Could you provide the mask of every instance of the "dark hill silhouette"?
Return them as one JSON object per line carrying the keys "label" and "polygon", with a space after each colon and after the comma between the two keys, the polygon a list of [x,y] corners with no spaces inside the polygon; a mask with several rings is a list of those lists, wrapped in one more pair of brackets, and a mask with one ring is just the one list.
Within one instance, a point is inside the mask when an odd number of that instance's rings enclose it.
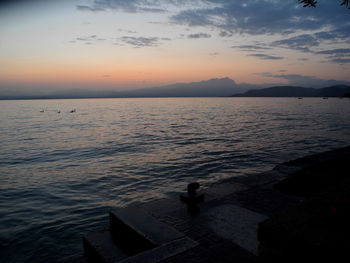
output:
{"label": "dark hill silhouette", "polygon": [[332,86],[318,89],[312,88],[308,88],[292,86],[277,86],[268,88],[248,90],[248,91],[242,94],[236,94],[232,97],[341,97],[350,92],[350,86],[338,85]]}
{"label": "dark hill silhouette", "polygon": [[209,80],[189,83],[178,83],[164,86],[131,90],[120,91],[96,90],[73,89],[69,90],[59,90],[43,95],[39,93],[35,95],[25,94],[27,95],[19,94],[10,94],[5,96],[0,94],[0,99],[52,99],[75,98],[121,98],[144,97],[217,97],[230,96],[233,94],[242,92],[248,89],[240,87],[234,80],[227,77],[223,78],[214,78]]}
{"label": "dark hill silhouette", "polygon": [[178,83],[164,86],[134,90],[119,92],[115,93],[120,97],[211,97],[230,96],[234,93],[239,93],[245,90],[241,88],[235,83],[235,81],[227,77],[225,78],[214,78],[209,80],[197,82],[187,83]]}
{"label": "dark hill silhouette", "polygon": [[337,86],[332,86],[320,89],[319,90],[319,96],[326,97],[341,97],[345,95],[345,94],[350,92],[350,86],[342,85],[335,85]]}
{"label": "dark hill silhouette", "polygon": [[[246,83],[237,84],[233,79],[227,78],[214,78],[209,80],[189,83],[179,83],[157,87],[132,90],[119,91],[107,90],[92,90],[79,88],[66,90],[53,90],[50,92],[46,91],[42,92],[38,91],[17,91],[14,89],[2,93],[0,89],[0,99],[57,99],[80,98],[121,98],[164,97],[251,97],[338,97],[343,96],[347,93],[350,93],[350,85],[332,85],[325,84],[326,88],[306,88],[298,86],[277,86],[266,88],[266,84],[260,86]],[[245,90],[246,92],[242,94]]]}

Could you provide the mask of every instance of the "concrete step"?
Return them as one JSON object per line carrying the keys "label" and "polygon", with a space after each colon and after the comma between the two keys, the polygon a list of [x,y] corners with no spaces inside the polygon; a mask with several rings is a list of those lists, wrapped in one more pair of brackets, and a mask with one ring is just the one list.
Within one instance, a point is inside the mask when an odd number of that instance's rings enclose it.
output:
{"label": "concrete step", "polygon": [[177,239],[150,250],[145,251],[141,253],[127,258],[118,263],[155,263],[160,262],[174,256],[184,252],[187,250],[197,246],[198,243],[187,237],[182,237],[184,238]]}
{"label": "concrete step", "polygon": [[107,263],[114,263],[126,258],[131,255],[128,254],[114,242],[113,238],[109,230],[104,230],[102,231],[89,233],[83,237],[83,242],[85,257],[89,260],[86,262]]}
{"label": "concrete step", "polygon": [[90,233],[83,238],[84,249],[87,262],[100,263],[133,262],[146,262],[153,263],[158,262],[183,252],[198,245],[199,244],[173,228],[157,220],[142,209],[134,207],[117,208],[110,211],[110,230],[106,230]]}
{"label": "concrete step", "polygon": [[77,254],[70,256],[66,257],[56,262],[59,263],[88,263],[88,262],[84,254],[80,253],[81,254]]}
{"label": "concrete step", "polygon": [[127,208],[117,208],[110,211],[110,225],[111,231],[115,239],[119,240],[123,240],[123,243],[127,243],[136,246],[144,247],[143,250],[147,250],[185,236],[173,228],[157,220],[142,209],[133,207],[129,207]]}

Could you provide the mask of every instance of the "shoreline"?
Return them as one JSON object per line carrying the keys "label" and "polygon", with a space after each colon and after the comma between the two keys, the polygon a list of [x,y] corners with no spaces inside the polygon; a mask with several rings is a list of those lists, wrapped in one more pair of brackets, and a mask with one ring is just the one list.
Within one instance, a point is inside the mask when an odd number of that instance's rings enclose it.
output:
{"label": "shoreline", "polygon": [[[279,252],[267,237],[274,233],[278,221],[284,222],[283,215],[299,209],[300,206],[307,204],[308,197],[276,188],[282,182],[288,186],[293,185],[293,180],[300,178],[304,180],[312,174],[312,170],[323,166],[327,167],[335,162],[339,165],[339,158],[343,164],[350,156],[350,146],[303,157],[277,165],[273,170],[254,175],[235,177],[222,183],[215,184],[211,187],[199,191],[197,195],[204,194],[206,200],[202,203],[198,203],[198,210],[194,213],[189,210],[185,203],[181,202],[178,196],[174,196],[111,211],[110,216],[112,221],[122,222],[117,225],[118,230],[116,235],[119,240],[116,244],[112,231],[115,227],[111,221],[111,228],[85,235],[84,240],[85,255],[97,262],[233,262],[255,262],[262,259],[268,261],[273,260],[276,255],[284,259],[288,251]],[[128,231],[135,232],[143,239],[159,240],[159,234],[166,241],[158,243],[153,240],[152,247],[144,248],[144,243],[137,244],[138,237],[129,238]],[[62,262],[86,262],[86,258],[82,253],[63,260]],[[166,237],[158,230],[162,228],[173,230],[177,235]],[[135,253],[125,253],[125,248],[129,249],[130,247],[139,248],[141,252]],[[135,212],[141,221],[135,223]],[[123,252],[111,249],[120,246]],[[285,234],[280,242],[289,234]],[[291,247],[290,240],[286,243]],[[295,223],[288,222],[289,226]],[[263,232],[270,231],[267,235]]]}
{"label": "shoreline", "polygon": [[97,97],[8,97],[10,98],[4,97],[0,98],[0,101],[15,101],[22,100],[26,101],[35,100],[71,100],[94,99],[159,99],[166,98],[164,99],[175,98],[278,98],[276,99],[281,98],[300,99],[317,98],[323,99],[327,98],[334,98],[343,99],[350,98],[347,96],[161,96],[157,97],[157,96],[144,97],[140,96],[134,97],[99,97],[95,96]]}

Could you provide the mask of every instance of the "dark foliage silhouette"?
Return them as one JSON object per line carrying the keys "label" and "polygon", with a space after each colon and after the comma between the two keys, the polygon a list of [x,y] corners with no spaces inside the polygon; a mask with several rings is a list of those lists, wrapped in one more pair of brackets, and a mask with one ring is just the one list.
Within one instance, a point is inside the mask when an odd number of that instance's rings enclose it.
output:
{"label": "dark foliage silhouette", "polygon": [[[300,3],[303,4],[303,7],[316,7],[317,3],[317,1],[313,0],[299,0]],[[346,8],[350,9],[350,0],[342,0],[341,6],[345,6]]]}

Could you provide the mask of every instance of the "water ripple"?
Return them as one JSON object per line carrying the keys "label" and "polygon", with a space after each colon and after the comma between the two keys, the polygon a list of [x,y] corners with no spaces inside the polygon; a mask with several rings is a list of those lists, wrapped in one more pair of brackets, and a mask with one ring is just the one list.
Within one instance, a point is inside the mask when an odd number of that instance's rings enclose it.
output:
{"label": "water ripple", "polygon": [[[175,99],[119,99],[8,101],[1,101],[0,124],[0,179],[0,236],[1,262],[42,262],[55,261],[65,256],[81,251],[81,236],[85,233],[104,226],[108,221],[108,210],[115,206],[123,206],[137,202],[145,202],[184,190],[188,182],[198,181],[204,186],[239,175],[248,175],[272,168],[275,164],[310,154],[350,144],[350,100],[329,99],[326,103],[322,99],[314,98],[299,100],[291,98],[285,99],[261,98],[181,98]],[[78,109],[74,115],[68,112],[73,108]],[[45,108],[45,114],[38,113],[41,108]],[[57,116],[57,108],[61,108],[61,115]]]}

